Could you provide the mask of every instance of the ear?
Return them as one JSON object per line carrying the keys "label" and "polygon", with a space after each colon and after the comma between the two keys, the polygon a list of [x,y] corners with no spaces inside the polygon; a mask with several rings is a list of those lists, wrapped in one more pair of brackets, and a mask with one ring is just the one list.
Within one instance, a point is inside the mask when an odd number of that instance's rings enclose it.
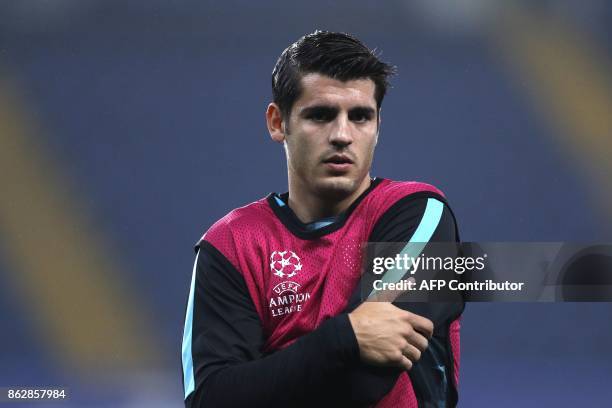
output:
{"label": "ear", "polygon": [[283,126],[283,121],[280,109],[275,103],[270,103],[267,108],[266,115],[266,121],[268,130],[272,139],[276,142],[280,143],[284,143],[285,139],[284,127]]}
{"label": "ear", "polygon": [[377,145],[378,141],[379,133],[382,120],[381,113],[382,110],[380,109],[378,110],[377,119],[377,128],[376,133],[375,146]]}

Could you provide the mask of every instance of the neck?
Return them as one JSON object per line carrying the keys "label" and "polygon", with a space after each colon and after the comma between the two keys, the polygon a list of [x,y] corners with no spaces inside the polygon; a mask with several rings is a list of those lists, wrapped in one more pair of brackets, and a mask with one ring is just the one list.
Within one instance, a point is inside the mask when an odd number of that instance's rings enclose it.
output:
{"label": "neck", "polygon": [[369,188],[371,181],[369,173],[354,192],[344,197],[336,197],[324,196],[299,187],[290,178],[289,183],[289,192],[288,205],[300,220],[304,223],[312,222],[323,218],[336,216],[348,209],[353,202],[365,191]]}

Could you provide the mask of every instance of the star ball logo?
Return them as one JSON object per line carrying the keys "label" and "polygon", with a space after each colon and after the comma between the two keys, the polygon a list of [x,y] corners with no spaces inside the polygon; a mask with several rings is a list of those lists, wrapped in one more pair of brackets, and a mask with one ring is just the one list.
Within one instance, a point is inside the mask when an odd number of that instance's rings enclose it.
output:
{"label": "star ball logo", "polygon": [[286,251],[274,251],[270,257],[270,267],[273,274],[281,278],[292,278],[302,269],[302,265],[299,256],[292,251]]}
{"label": "star ball logo", "polygon": [[[310,292],[300,292],[301,285],[293,281],[285,280],[273,287],[269,303],[269,307],[272,317],[277,317],[289,315],[297,312],[301,312],[306,303],[310,298]],[[270,268],[274,275],[282,279],[290,279],[299,273],[302,269],[302,264],[298,255],[292,251],[284,250],[286,251],[274,251],[270,256]]]}

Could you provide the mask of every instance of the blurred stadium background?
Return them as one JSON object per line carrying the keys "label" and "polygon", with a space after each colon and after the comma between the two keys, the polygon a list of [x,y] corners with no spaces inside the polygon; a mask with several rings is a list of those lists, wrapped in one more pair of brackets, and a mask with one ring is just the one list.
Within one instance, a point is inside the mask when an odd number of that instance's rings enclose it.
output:
{"label": "blurred stadium background", "polygon": [[[426,181],[442,187],[451,201],[465,241],[610,241],[612,229],[612,69],[612,3],[604,0],[512,1],[471,0],[255,2],[243,0],[224,1],[19,0],[0,4],[0,386],[65,386],[72,398],[56,406],[182,407],[180,351],[184,313],[193,257],[192,245],[210,224],[234,207],[256,200],[271,191],[286,191],[286,172],[282,149],[268,139],[263,113],[270,98],[270,72],[282,48],[315,28],[352,32],[400,68],[383,108],[383,125],[373,174],[385,177]],[[606,406],[612,398],[612,304],[468,304],[462,325],[461,407]]]}

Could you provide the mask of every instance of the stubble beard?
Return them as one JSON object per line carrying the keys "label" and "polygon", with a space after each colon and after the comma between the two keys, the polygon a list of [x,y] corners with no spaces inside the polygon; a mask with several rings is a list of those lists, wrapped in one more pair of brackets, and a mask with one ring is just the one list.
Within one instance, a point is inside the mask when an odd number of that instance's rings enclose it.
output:
{"label": "stubble beard", "polygon": [[327,200],[334,201],[341,201],[349,197],[359,188],[360,180],[352,179],[348,177],[334,177],[331,179],[320,181],[318,186],[315,186],[315,194]]}

